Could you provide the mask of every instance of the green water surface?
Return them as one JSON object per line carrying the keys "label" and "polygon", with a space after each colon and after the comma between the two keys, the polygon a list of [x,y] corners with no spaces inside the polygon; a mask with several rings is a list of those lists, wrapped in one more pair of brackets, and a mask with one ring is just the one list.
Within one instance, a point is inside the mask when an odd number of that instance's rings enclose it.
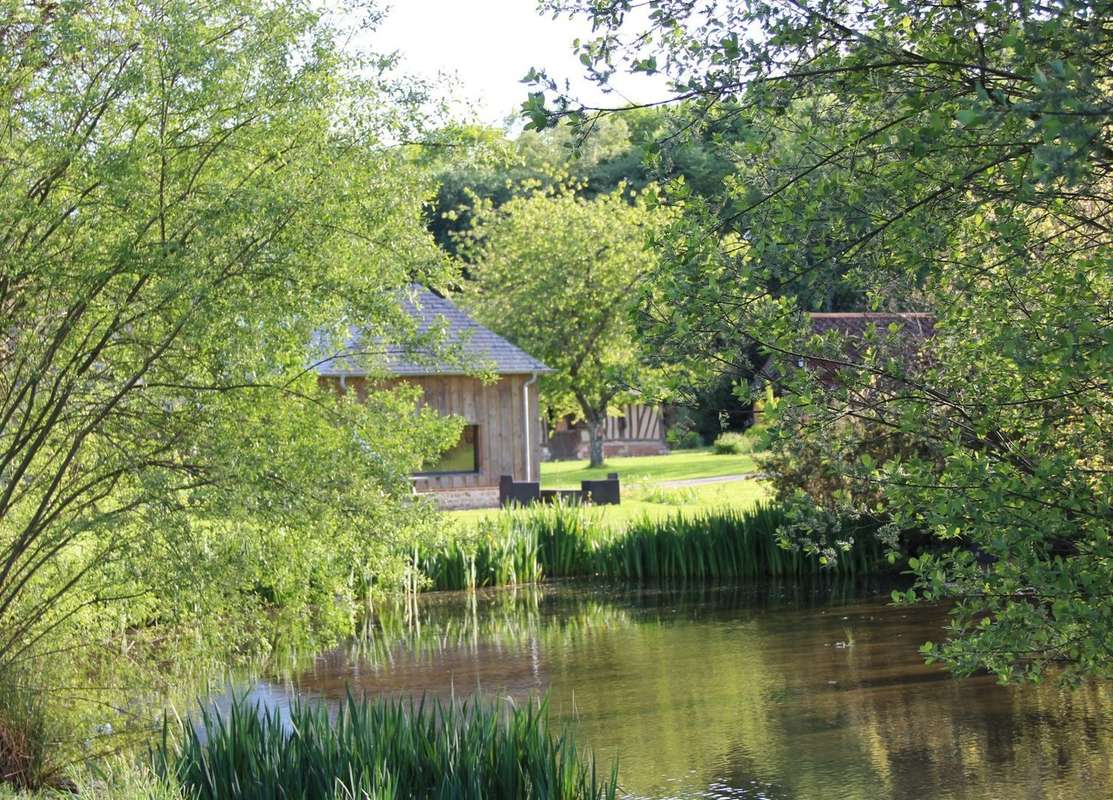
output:
{"label": "green water surface", "polygon": [[883,594],[840,587],[721,587],[617,590],[571,587],[423,599],[416,610],[387,615],[369,639],[324,654],[284,679],[256,683],[254,693],[272,703],[288,702],[293,695],[341,699],[349,686],[357,692],[463,697],[474,691],[519,703],[547,695],[553,714],[606,763],[617,757],[622,788],[633,797],[940,800],[954,798],[1113,798],[1113,694],[1104,683],[1070,691],[1054,685],[1005,689],[986,677],[959,680],[923,663],[916,649],[925,639],[939,640],[946,615],[938,608],[892,608]]}

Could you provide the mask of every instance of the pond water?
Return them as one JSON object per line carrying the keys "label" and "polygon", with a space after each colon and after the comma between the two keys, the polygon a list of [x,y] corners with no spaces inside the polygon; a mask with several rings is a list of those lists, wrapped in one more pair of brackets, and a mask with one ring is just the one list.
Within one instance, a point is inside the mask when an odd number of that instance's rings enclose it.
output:
{"label": "pond water", "polygon": [[1012,798],[1113,798],[1113,686],[1098,685],[1072,691],[1053,686],[1003,689],[986,677],[958,680],[923,663],[916,649],[924,640],[939,639],[946,615],[938,608],[892,608],[883,594],[844,587],[717,587],[623,590],[564,586],[469,597],[428,596],[408,615],[389,617],[371,638],[324,654],[285,678],[254,683],[251,694],[271,704],[284,705],[296,694],[340,700],[350,685],[358,693],[462,697],[476,689],[488,697],[510,697],[519,703],[548,694],[552,715],[607,764],[617,757],[621,786],[631,796],[654,798],[768,798],[772,800]]}

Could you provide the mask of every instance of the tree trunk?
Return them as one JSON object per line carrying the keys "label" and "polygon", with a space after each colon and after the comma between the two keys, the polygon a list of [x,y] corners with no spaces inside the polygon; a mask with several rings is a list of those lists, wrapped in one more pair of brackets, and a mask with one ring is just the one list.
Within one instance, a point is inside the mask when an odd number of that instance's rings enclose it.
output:
{"label": "tree trunk", "polygon": [[605,416],[601,418],[588,420],[588,425],[590,448],[590,460],[589,467],[601,467],[604,462]]}

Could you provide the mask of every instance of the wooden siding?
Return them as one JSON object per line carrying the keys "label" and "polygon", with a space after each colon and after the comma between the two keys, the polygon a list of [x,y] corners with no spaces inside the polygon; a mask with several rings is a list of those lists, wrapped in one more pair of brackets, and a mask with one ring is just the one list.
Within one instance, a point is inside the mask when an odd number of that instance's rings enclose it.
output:
{"label": "wooden siding", "polygon": [[[425,404],[446,415],[460,416],[469,424],[478,425],[478,472],[414,477],[415,487],[418,491],[453,490],[497,486],[500,475],[507,474],[524,481],[526,474],[523,389],[530,375],[503,375],[496,381],[486,384],[475,378],[463,376],[421,376],[387,381],[383,385],[388,387],[402,382],[421,387]],[[529,389],[531,475],[535,481],[539,475],[542,429],[539,410],[538,385],[534,383]],[[365,378],[348,378],[345,382],[346,389],[355,391],[360,400],[366,399],[368,386]],[[339,380],[328,378],[328,382],[339,391]]]}

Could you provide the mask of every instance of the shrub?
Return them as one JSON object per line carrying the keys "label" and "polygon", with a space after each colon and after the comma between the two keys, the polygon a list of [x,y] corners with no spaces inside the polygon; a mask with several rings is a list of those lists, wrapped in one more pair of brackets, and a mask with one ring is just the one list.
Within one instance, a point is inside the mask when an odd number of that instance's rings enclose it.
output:
{"label": "shrub", "polygon": [[675,420],[668,429],[665,435],[666,444],[672,449],[694,449],[702,447],[704,442],[700,434],[689,410],[682,408],[677,410]]}
{"label": "shrub", "polygon": [[753,442],[742,433],[732,432],[723,432],[715,441],[713,445],[713,453],[720,455],[737,455],[751,452],[753,448]]}
{"label": "shrub", "polygon": [[600,779],[592,757],[578,750],[568,735],[555,736],[549,731],[546,705],[500,710],[490,707],[377,699],[354,699],[350,694],[333,716],[326,704],[299,701],[290,709],[288,721],[279,710],[268,711],[236,699],[227,715],[204,709],[198,723],[186,722],[173,738],[167,728],[155,757],[157,771],[179,782],[188,796],[197,800],[295,800],[337,800],[351,798],[455,798],[465,800],[492,798],[551,798],[555,800],[612,800],[616,795],[616,774]]}

